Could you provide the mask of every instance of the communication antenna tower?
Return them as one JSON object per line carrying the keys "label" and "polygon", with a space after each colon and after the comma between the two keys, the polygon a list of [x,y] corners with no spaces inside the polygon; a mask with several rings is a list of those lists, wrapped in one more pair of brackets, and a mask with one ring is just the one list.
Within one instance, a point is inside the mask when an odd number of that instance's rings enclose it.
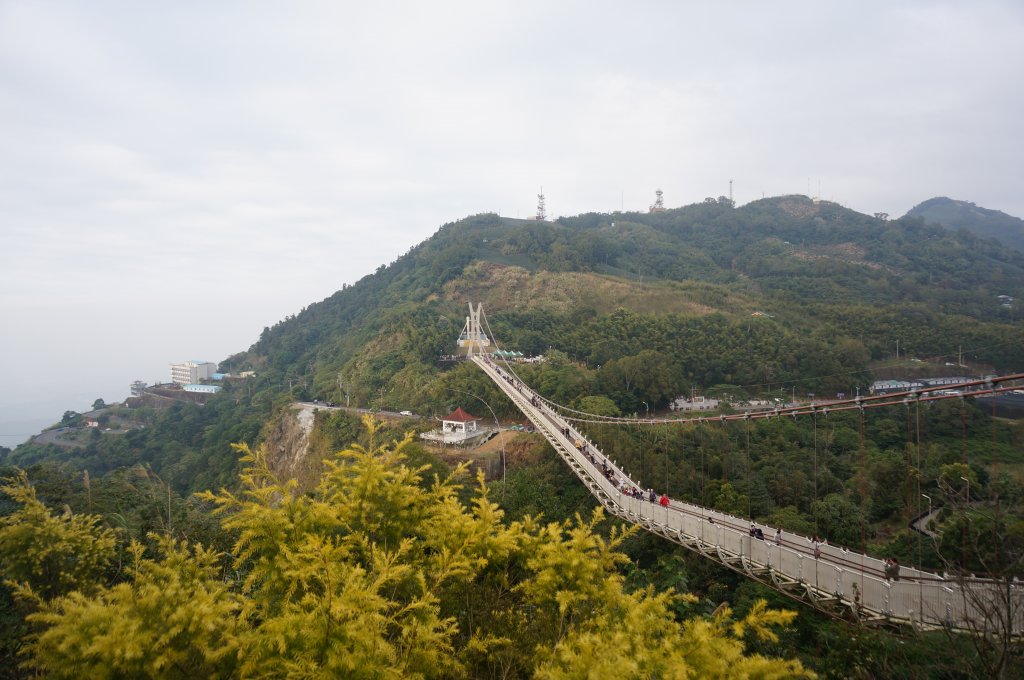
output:
{"label": "communication antenna tower", "polygon": [[663,192],[660,188],[655,191],[656,197],[654,204],[650,206],[649,211],[650,213],[654,213],[665,212],[665,209],[663,201]]}
{"label": "communication antenna tower", "polygon": [[730,206],[734,207],[733,194],[733,181],[731,178],[729,181],[729,198]]}
{"label": "communication antenna tower", "polygon": [[536,213],[535,220],[540,221],[545,221],[547,218],[546,213],[545,200],[545,196],[543,192],[543,187],[541,187],[541,192],[537,195],[538,201],[537,211]]}

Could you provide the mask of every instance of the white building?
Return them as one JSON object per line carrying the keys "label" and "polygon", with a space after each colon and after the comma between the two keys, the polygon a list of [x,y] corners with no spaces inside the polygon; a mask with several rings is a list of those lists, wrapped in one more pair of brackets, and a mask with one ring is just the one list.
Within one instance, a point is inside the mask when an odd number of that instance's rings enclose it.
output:
{"label": "white building", "polygon": [[669,404],[670,409],[687,412],[694,411],[706,411],[718,409],[720,403],[719,400],[707,398],[703,396],[697,396],[687,400],[685,397],[680,397]]}
{"label": "white building", "polygon": [[872,383],[869,389],[869,393],[873,395],[883,395],[893,393],[898,393],[907,392],[924,388],[925,386],[922,382],[914,381],[892,380],[880,380]]}
{"label": "white building", "polygon": [[187,361],[187,362],[175,364],[170,364],[171,381],[175,383],[185,385],[197,383],[201,380],[208,380],[217,370],[217,364],[209,362],[193,361]]}
{"label": "white building", "polygon": [[976,379],[960,376],[953,377],[945,377],[927,378],[920,380],[923,384],[930,387],[955,385],[970,382]]}
{"label": "white building", "polygon": [[197,384],[185,384],[182,389],[186,392],[209,394],[215,394],[222,390],[220,386]]}
{"label": "white building", "polygon": [[450,414],[442,418],[442,427],[440,431],[436,430],[420,434],[422,439],[448,445],[453,444],[462,444],[467,443],[491,431],[487,428],[481,428],[478,424],[479,419],[458,407]]}

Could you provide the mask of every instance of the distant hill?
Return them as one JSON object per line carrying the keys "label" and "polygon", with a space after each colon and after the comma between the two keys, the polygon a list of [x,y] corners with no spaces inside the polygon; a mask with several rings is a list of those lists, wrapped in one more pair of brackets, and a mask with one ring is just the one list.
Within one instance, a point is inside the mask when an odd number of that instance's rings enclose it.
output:
{"label": "distant hill", "polygon": [[925,201],[911,209],[906,216],[923,218],[928,223],[940,224],[952,230],[964,229],[984,238],[994,238],[1011,247],[1024,252],[1024,220],[999,211],[980,207],[971,202],[956,200],[945,197],[936,197]]}

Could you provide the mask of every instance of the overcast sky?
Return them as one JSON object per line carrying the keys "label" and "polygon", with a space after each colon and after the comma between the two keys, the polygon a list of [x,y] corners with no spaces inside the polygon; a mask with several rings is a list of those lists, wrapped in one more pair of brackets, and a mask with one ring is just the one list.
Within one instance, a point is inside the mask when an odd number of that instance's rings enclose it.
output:
{"label": "overcast sky", "polygon": [[929,197],[945,195],[1024,217],[1024,1],[950,2],[485,2],[60,2],[0,0],[0,347],[5,365],[0,393],[0,419],[59,416],[65,408],[82,409],[95,398],[123,399],[131,379],[167,379],[167,363],[196,357],[217,361],[252,344],[262,328],[391,261],[449,221],[484,211],[527,217],[543,184],[551,215],[646,208],[660,186],[670,207],[728,193],[731,178],[738,203],[776,194],[812,193],[863,212],[900,214]]}

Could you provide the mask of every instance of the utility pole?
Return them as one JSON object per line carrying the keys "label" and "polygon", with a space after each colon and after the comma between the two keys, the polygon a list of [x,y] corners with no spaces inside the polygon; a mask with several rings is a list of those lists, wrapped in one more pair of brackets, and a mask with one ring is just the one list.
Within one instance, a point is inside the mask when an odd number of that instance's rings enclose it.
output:
{"label": "utility pole", "polygon": [[350,404],[350,395],[348,391],[345,387],[343,377],[341,372],[339,372],[338,377],[338,384],[339,388],[345,396],[346,400],[346,408],[348,408]]}

